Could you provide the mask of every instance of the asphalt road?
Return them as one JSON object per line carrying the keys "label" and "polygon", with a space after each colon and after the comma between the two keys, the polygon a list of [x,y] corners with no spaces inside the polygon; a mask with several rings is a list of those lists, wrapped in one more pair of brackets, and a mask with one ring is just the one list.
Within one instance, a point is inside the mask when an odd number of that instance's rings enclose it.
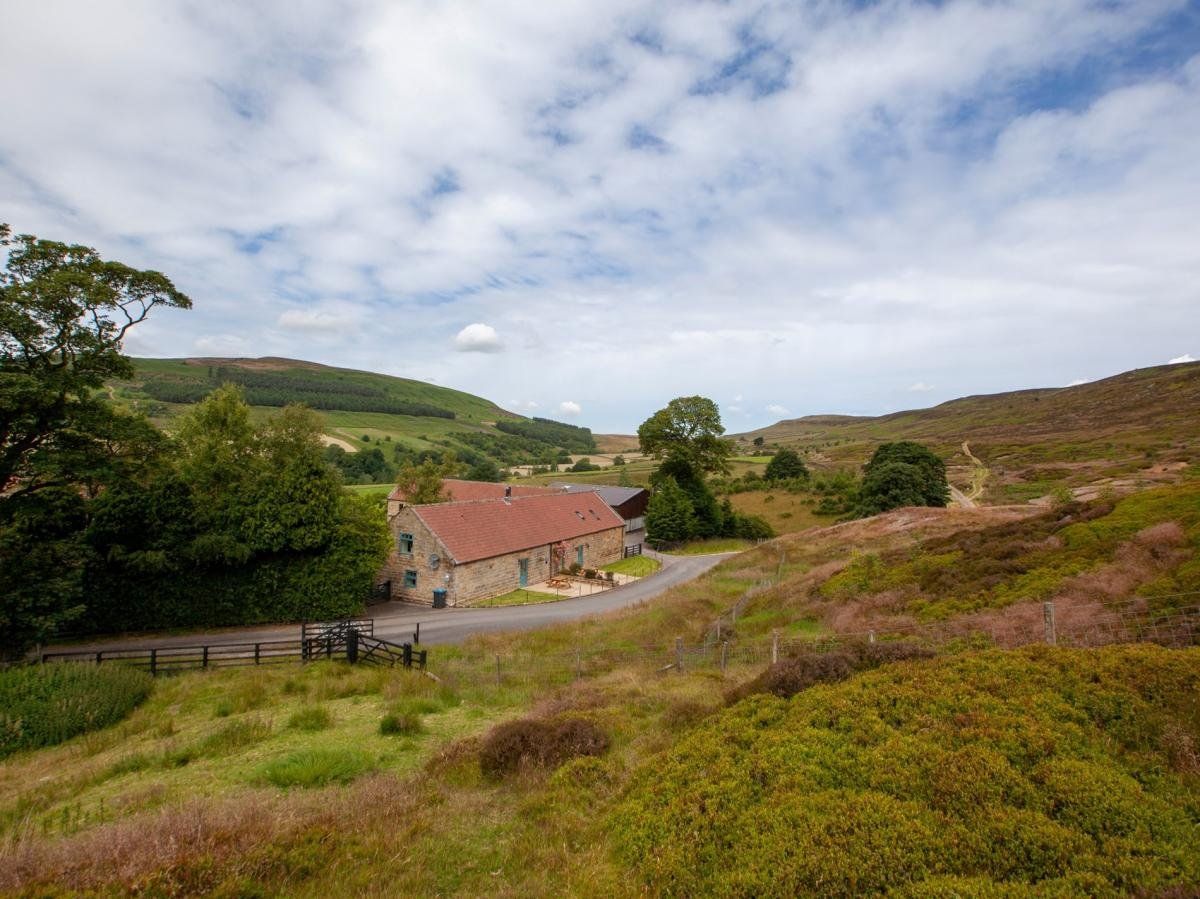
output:
{"label": "asphalt road", "polygon": [[[698,556],[656,556],[664,565],[658,572],[634,582],[594,595],[533,605],[492,608],[434,609],[429,607],[393,602],[371,607],[367,614],[375,620],[375,636],[396,642],[409,641],[419,622],[421,646],[459,643],[473,634],[528,630],[579,619],[644,603],[660,595],[670,588],[698,577],[735,553]],[[46,647],[46,651],[92,651],[117,647],[145,649],[299,639],[299,625],[252,627],[165,636],[122,637],[65,646]]]}

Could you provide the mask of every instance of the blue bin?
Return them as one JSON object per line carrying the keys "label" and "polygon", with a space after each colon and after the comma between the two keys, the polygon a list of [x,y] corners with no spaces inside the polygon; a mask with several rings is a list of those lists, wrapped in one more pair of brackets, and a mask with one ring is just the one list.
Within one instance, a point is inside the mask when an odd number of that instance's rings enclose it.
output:
{"label": "blue bin", "polygon": [[443,588],[437,588],[433,590],[433,608],[446,608],[447,590]]}

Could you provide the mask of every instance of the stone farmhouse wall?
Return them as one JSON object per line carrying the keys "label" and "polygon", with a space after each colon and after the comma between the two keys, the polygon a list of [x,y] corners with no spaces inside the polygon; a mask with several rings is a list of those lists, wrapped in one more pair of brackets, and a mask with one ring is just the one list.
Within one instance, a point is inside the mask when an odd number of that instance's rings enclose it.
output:
{"label": "stone farmhouse wall", "polygon": [[[389,520],[393,543],[389,557],[377,580],[392,581],[392,597],[411,602],[432,604],[434,588],[446,588],[448,606],[467,606],[484,599],[510,592],[519,587],[519,561],[528,558],[528,584],[535,584],[552,576],[551,546],[547,545],[458,565],[452,564],[447,550],[411,509],[407,506]],[[569,567],[576,559],[577,546],[584,547],[584,568],[595,568],[623,558],[624,527],[615,527],[567,541],[567,551],[560,567]],[[409,554],[398,552],[400,533],[413,534],[413,551]],[[405,587],[405,573],[416,571],[416,587]],[[440,561],[436,569],[428,565],[431,554],[439,555]]]}
{"label": "stone farmhouse wall", "polygon": [[[450,588],[453,580],[453,568],[447,550],[409,507],[404,507],[395,515],[389,518],[392,544],[388,558],[376,581],[390,580],[392,585],[392,596],[407,601],[424,603],[432,605],[434,588]],[[399,552],[399,537],[400,533],[411,533],[414,539],[412,553]],[[405,574],[409,571],[416,571],[416,587],[405,587]],[[436,568],[429,566],[430,555],[438,555],[439,562]],[[446,577],[449,573],[452,582],[447,584]]]}

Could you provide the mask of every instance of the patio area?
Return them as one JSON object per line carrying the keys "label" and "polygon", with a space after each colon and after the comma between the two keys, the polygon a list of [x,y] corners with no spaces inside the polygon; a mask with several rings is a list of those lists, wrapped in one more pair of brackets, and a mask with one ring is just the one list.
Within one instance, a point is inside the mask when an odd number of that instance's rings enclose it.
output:
{"label": "patio area", "polygon": [[595,579],[591,580],[568,575],[559,575],[523,588],[530,592],[547,594],[562,598],[586,596],[605,591],[638,579],[629,575],[614,573],[612,581]]}

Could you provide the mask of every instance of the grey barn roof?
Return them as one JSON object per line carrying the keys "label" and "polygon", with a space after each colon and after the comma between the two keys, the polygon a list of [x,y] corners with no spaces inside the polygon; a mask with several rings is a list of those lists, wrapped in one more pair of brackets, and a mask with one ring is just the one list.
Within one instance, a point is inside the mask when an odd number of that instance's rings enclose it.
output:
{"label": "grey barn roof", "polygon": [[618,506],[643,492],[646,488],[638,487],[631,487],[557,483],[550,485],[560,488],[569,493],[596,492],[604,502],[611,506]]}

